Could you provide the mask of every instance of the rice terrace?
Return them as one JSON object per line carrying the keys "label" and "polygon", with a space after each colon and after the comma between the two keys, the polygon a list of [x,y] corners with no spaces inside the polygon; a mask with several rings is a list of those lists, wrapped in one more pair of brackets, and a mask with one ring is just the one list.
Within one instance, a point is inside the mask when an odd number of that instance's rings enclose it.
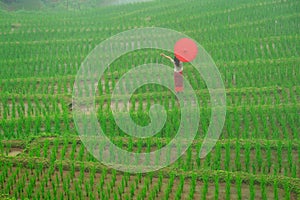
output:
{"label": "rice terrace", "polygon": [[227,200],[300,200],[300,0],[98,0],[0,0],[0,199],[76,200],[81,199],[122,200],[177,200],[181,199],[194,200],[216,199]]}

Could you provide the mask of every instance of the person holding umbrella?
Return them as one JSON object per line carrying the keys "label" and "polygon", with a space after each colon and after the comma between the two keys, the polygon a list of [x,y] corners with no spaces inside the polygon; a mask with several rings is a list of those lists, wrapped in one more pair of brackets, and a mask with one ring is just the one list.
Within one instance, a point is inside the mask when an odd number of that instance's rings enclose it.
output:
{"label": "person holding umbrella", "polygon": [[169,56],[166,55],[162,53],[160,55],[168,59],[173,63],[174,67],[174,75],[175,91],[178,92],[182,92],[183,90],[183,79],[182,75],[183,69],[183,64],[175,55],[173,59]]}
{"label": "person holding umbrella", "polygon": [[178,40],[174,46],[174,53],[175,55],[173,59],[169,56],[164,55],[166,54],[161,53],[160,55],[170,60],[174,65],[174,75],[175,91],[178,92],[182,92],[183,90],[183,78],[182,74],[183,70],[183,62],[192,62],[196,57],[198,53],[198,49],[197,45],[192,39],[188,38],[182,38]]}

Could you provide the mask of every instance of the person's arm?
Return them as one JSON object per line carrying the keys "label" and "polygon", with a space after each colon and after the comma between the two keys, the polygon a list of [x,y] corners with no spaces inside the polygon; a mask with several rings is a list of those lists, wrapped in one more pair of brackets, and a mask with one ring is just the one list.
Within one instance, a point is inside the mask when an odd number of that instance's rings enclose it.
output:
{"label": "person's arm", "polygon": [[160,55],[168,59],[173,63],[174,62],[172,58],[171,57],[166,55],[162,53]]}

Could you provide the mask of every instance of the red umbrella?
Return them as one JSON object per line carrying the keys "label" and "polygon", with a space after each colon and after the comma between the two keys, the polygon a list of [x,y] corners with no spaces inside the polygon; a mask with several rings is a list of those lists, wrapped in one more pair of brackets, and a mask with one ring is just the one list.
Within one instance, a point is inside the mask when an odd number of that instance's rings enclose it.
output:
{"label": "red umbrella", "polygon": [[185,62],[190,62],[196,58],[198,52],[198,48],[195,42],[192,40],[188,38],[183,38],[179,40],[178,40],[175,45],[174,48],[174,53],[175,55],[180,61]]}

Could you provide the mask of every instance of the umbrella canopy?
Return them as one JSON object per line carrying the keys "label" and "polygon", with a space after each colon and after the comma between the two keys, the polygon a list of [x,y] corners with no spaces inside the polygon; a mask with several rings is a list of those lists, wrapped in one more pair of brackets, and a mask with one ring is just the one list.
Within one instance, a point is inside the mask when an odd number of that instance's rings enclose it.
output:
{"label": "umbrella canopy", "polygon": [[179,40],[178,40],[174,46],[174,53],[177,58],[178,59],[182,62],[190,62],[196,58],[198,52],[198,48],[195,42],[192,40],[188,38],[183,38]]}

